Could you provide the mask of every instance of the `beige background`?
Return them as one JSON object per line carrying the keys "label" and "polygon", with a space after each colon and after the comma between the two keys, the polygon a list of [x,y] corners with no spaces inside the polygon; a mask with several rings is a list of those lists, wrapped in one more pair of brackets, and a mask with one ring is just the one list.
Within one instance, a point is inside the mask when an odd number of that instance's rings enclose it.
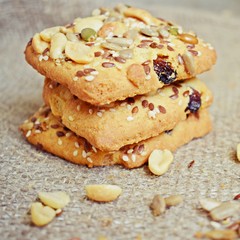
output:
{"label": "beige background", "polygon": [[[240,31],[240,0],[224,1],[192,1],[188,0],[180,1],[175,0],[167,1],[129,1],[128,3],[136,6],[145,7],[156,15],[175,21],[182,25],[187,29],[192,29],[215,46],[218,53],[218,63],[211,71],[200,76],[208,85],[215,95],[215,101],[211,108],[214,124],[214,130],[205,138],[196,140],[178,150],[175,154],[175,160],[170,169],[164,176],[158,177],[151,175],[146,166],[135,170],[127,170],[119,166],[89,169],[84,167],[71,164],[49,154],[38,151],[23,139],[17,129],[19,124],[31,114],[42,104],[41,93],[44,78],[38,74],[25,62],[23,53],[26,43],[34,33],[50,26],[68,23],[75,17],[88,15],[91,9],[100,6],[113,5],[118,1],[60,0],[50,1],[28,0],[16,1],[0,0],[0,54],[0,194],[0,239],[70,239],[78,236],[81,240],[96,239],[103,235],[109,239],[136,239],[137,235],[144,239],[192,239],[195,231],[203,231],[211,229],[210,222],[205,213],[198,209],[197,198],[202,197],[212,197],[227,201],[240,192],[240,163],[236,161],[235,149],[240,140]],[[37,193],[41,190],[51,191],[60,190],[67,191],[71,197],[71,203],[64,209],[64,213],[45,228],[40,229],[30,225],[28,211],[30,203],[36,199]],[[90,183],[106,183],[117,184],[123,188],[123,193],[119,200],[112,203],[104,204],[93,203],[85,199],[84,186]],[[185,200],[182,205],[169,209],[165,214],[157,218],[152,217],[148,206],[152,198],[157,192],[166,196],[177,193],[184,195]],[[192,160],[196,161],[191,169],[186,168]],[[109,218],[112,222],[107,226],[103,225]]]}

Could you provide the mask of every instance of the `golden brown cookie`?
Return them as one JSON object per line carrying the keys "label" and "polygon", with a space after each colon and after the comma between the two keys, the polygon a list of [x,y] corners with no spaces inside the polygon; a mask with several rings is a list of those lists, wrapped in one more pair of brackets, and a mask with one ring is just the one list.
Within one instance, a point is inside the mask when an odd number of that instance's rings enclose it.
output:
{"label": "golden brown cookie", "polygon": [[165,132],[157,136],[140,142],[136,144],[125,146],[118,151],[108,152],[101,151],[92,146],[83,138],[78,136],[67,128],[55,117],[53,115],[48,107],[44,107],[39,109],[36,113],[21,125],[20,129],[29,142],[41,149],[54,154],[76,164],[87,165],[88,167],[120,164],[128,168],[134,168],[143,165],[147,160],[151,152],[155,149],[168,149],[173,151],[195,138],[201,137],[206,134],[211,130],[211,122],[207,109],[200,110],[198,114],[190,114],[187,119],[178,123],[172,131]]}
{"label": "golden brown cookie", "polygon": [[189,112],[196,112],[200,108],[206,108],[212,103],[212,95],[210,91],[203,82],[197,79],[193,79],[179,83],[172,84],[150,94],[127,99],[123,101],[114,102],[109,105],[98,107],[85,102],[72,95],[70,91],[64,86],[47,79],[45,83],[43,95],[46,103],[49,105],[54,115],[60,117],[64,125],[66,126],[78,135],[83,137],[95,147],[104,151],[111,151],[118,150],[123,146],[137,142],[158,135],[163,131],[171,129],[180,121],[184,120]]}
{"label": "golden brown cookie", "polygon": [[136,95],[148,93],[174,81],[184,79],[190,78],[205,71],[209,70],[216,60],[216,54],[214,49],[210,45],[199,38],[193,33],[188,33],[183,31],[182,27],[171,23],[162,19],[155,18],[147,11],[140,9],[121,5],[113,9],[101,9],[93,11],[93,16],[86,18],[79,18],[74,20],[72,24],[65,26],[59,26],[43,30],[42,32],[35,34],[27,46],[25,53],[26,59],[35,69],[45,76],[67,87],[75,95],[79,98],[94,105],[104,105],[117,100],[122,100]]}

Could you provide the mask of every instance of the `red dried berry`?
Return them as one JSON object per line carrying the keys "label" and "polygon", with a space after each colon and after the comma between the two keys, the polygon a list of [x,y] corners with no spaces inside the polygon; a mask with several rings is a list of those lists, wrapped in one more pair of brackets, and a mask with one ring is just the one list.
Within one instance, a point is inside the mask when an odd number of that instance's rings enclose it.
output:
{"label": "red dried berry", "polygon": [[193,89],[193,93],[190,95],[189,96],[189,101],[188,105],[187,110],[190,110],[190,112],[194,113],[198,111],[198,110],[201,106],[201,95],[198,91],[194,90]]}
{"label": "red dried berry", "polygon": [[155,60],[153,60],[154,70],[158,76],[159,80],[163,82],[165,84],[169,84],[175,80],[177,76],[177,72],[173,69],[172,68],[171,63],[165,61],[159,57]]}

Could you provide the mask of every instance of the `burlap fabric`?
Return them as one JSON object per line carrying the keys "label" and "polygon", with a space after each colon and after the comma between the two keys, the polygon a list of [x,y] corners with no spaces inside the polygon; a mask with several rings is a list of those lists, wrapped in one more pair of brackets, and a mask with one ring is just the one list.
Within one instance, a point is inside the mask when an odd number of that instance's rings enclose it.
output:
{"label": "burlap fabric", "polygon": [[[0,173],[0,239],[70,239],[78,236],[81,240],[94,239],[104,236],[108,239],[192,239],[195,231],[203,231],[211,229],[210,222],[206,214],[198,209],[198,197],[212,197],[221,200],[227,200],[231,199],[240,192],[240,164],[236,159],[235,149],[240,140],[240,54],[239,39],[240,19],[237,15],[239,8],[239,1],[214,1],[209,5],[213,11],[208,10],[208,1],[187,1],[182,1],[187,7],[182,6],[178,1],[154,1],[128,2],[131,4],[147,8],[156,15],[175,21],[189,29],[193,29],[201,36],[209,41],[216,47],[218,54],[218,63],[211,71],[200,76],[207,84],[214,93],[215,100],[211,110],[215,129],[205,138],[196,140],[178,150],[175,154],[175,160],[170,169],[164,176],[158,177],[151,175],[146,166],[135,170],[127,170],[119,166],[90,169],[69,163],[50,154],[39,151],[27,143],[18,131],[18,125],[37,109],[42,103],[41,94],[43,82],[43,77],[38,74],[25,62],[23,53],[25,45],[31,36],[36,32],[47,27],[67,23],[75,17],[88,15],[91,9],[103,5],[114,5],[117,1],[45,1],[2,1],[0,3],[0,24],[1,28],[0,61],[0,160],[1,164]],[[68,192],[71,197],[71,203],[64,209],[64,213],[50,224],[42,229],[31,226],[28,213],[30,204],[36,199],[39,190],[51,191],[60,190]],[[102,183],[117,184],[123,188],[123,193],[117,201],[105,204],[94,203],[85,198],[84,185],[92,183]],[[177,207],[173,207],[160,217],[154,218],[149,209],[149,204],[153,196],[158,193],[166,196],[177,193],[182,194],[185,198],[184,203]],[[224,6],[232,6],[233,12],[229,10],[222,11]],[[194,165],[188,170],[188,163],[195,159]]]}

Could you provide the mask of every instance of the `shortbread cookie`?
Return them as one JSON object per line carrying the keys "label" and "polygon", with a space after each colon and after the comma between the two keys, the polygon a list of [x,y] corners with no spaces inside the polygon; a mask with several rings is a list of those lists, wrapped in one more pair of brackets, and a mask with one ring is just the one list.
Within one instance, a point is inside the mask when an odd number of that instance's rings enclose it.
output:
{"label": "shortbread cookie", "polygon": [[210,91],[203,82],[197,79],[193,79],[179,83],[172,84],[150,94],[142,96],[138,96],[99,107],[94,106],[79,99],[70,93],[70,91],[64,86],[47,79],[45,83],[43,96],[46,102],[50,107],[55,116],[61,117],[63,124],[78,135],[83,137],[95,147],[101,150],[108,151],[118,150],[123,146],[137,142],[157,135],[166,130],[171,129],[180,121],[184,120],[189,112],[196,112],[200,108],[206,108],[212,103],[212,95]]}
{"label": "shortbread cookie", "polygon": [[43,107],[21,126],[20,129],[28,141],[39,148],[54,154],[67,160],[77,164],[87,165],[89,167],[119,164],[123,165],[127,168],[134,168],[143,165],[147,160],[151,152],[155,149],[168,149],[173,151],[182,145],[186,144],[194,138],[201,137],[206,134],[211,130],[211,123],[209,115],[206,109],[199,111],[198,115],[194,114],[190,114],[186,120],[178,123],[172,131],[168,131],[163,133],[158,136],[143,141],[137,144],[130,145],[123,147],[120,151],[108,152],[100,151],[91,145],[83,138],[78,136],[69,130],[53,115],[48,107]]}
{"label": "shortbread cookie", "polygon": [[72,24],[65,26],[59,26],[43,30],[42,32],[35,34],[27,46],[25,53],[27,62],[45,76],[66,86],[75,95],[79,98],[94,105],[104,105],[117,100],[122,100],[136,95],[148,93],[174,81],[184,79],[190,78],[205,71],[209,70],[216,60],[216,54],[214,49],[210,45],[199,38],[192,32],[185,32],[181,27],[159,18],[155,18],[147,11],[140,9],[121,5],[115,8],[115,10],[107,9],[98,9],[93,12],[93,16],[86,18],[78,18],[74,20]]}

